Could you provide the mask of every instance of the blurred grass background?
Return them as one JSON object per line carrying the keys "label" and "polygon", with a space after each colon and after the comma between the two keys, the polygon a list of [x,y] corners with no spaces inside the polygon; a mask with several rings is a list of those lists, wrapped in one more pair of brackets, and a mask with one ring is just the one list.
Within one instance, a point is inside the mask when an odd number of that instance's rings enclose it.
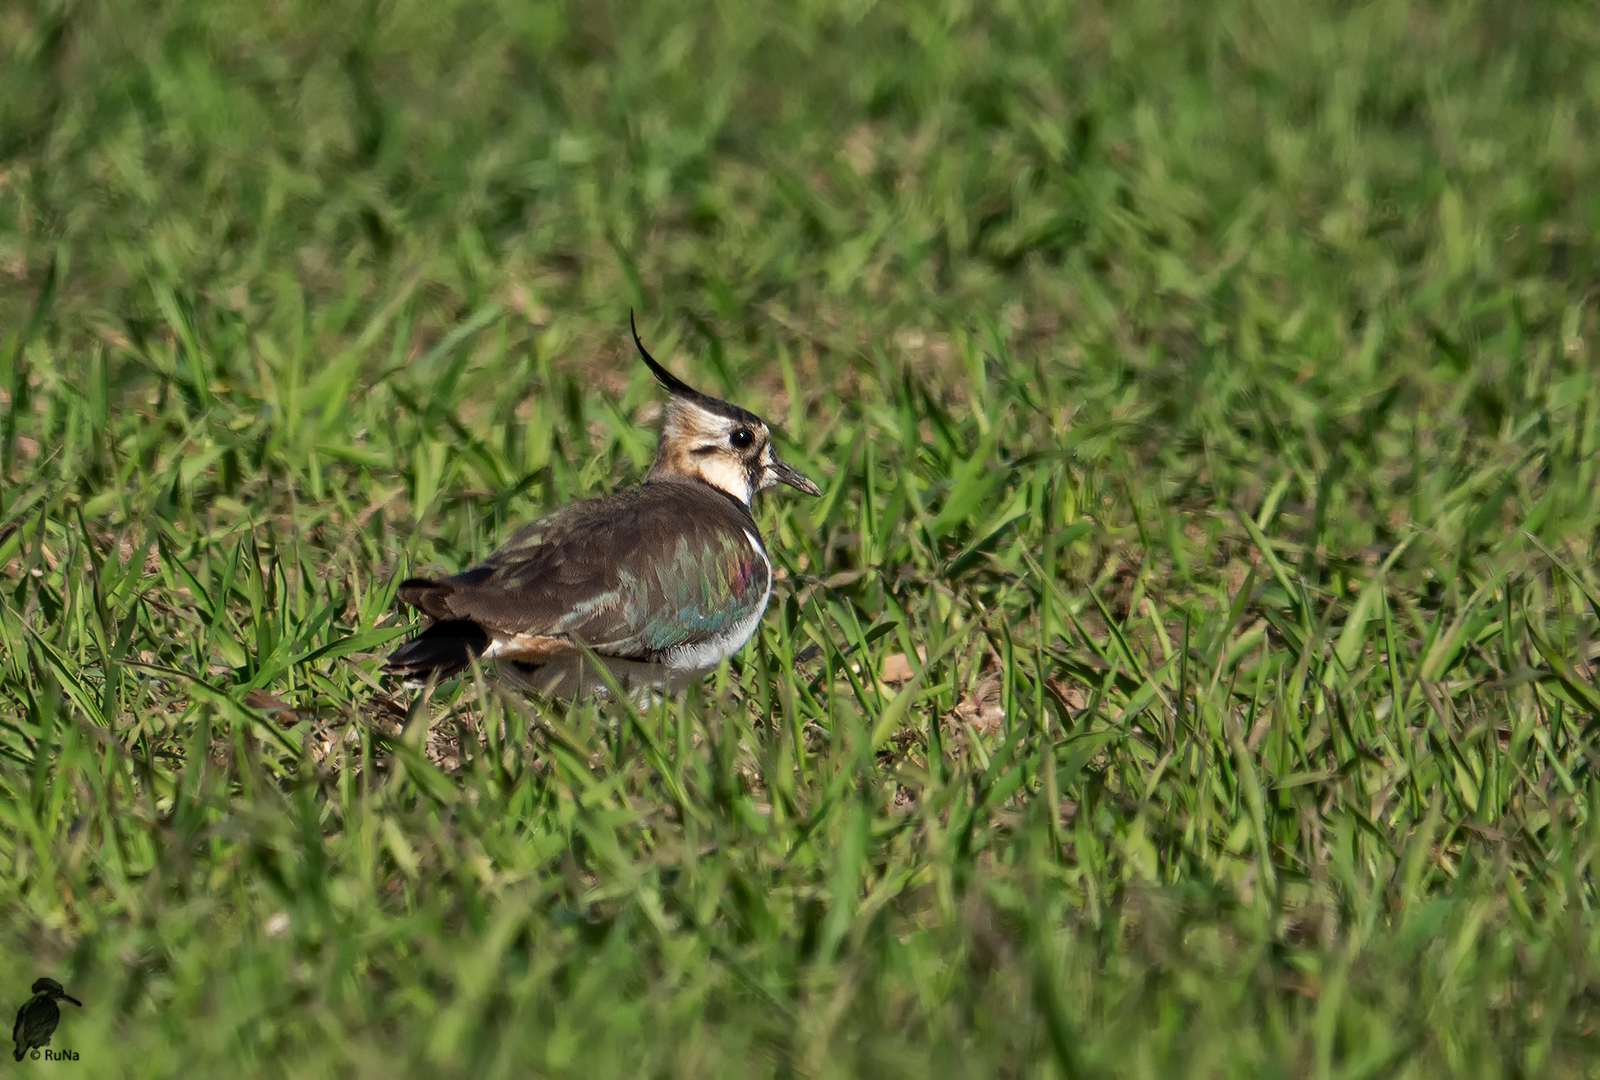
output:
{"label": "blurred grass background", "polygon": [[[228,3],[49,0],[0,8],[0,880],[5,1008],[47,973],[84,1001],[55,1036],[83,1076],[1584,1076],[1600,1048],[1600,920],[1594,912],[1597,534],[1600,20],[1588,3],[998,0],[767,3],[486,0]],[[625,337],[632,306],[653,349],[693,383],[763,413],[824,497],[772,497],[758,509],[781,580],[757,641],[683,701],[551,711],[470,681],[419,700],[377,676],[380,655],[411,626],[391,597],[406,572],[463,568],[540,510],[641,477],[660,401]]]}

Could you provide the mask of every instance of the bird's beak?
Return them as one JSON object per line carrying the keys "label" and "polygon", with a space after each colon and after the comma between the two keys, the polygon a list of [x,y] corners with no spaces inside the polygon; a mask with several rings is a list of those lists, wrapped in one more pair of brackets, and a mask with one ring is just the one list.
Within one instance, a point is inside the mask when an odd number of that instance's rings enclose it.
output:
{"label": "bird's beak", "polygon": [[790,465],[774,456],[769,467],[776,481],[790,486],[809,495],[817,496],[822,493],[820,488],[812,481]]}
{"label": "bird's beak", "polygon": [[62,993],[61,999],[72,1003],[82,1008],[82,1003],[69,995]]}

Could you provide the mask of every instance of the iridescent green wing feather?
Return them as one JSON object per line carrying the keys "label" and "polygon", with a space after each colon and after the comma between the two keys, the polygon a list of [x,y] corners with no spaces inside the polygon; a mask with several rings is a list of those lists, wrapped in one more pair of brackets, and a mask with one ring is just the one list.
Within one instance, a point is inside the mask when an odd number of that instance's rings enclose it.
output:
{"label": "iridescent green wing feather", "polygon": [[638,603],[625,621],[633,631],[632,642],[649,653],[714,640],[740,626],[765,605],[770,584],[767,564],[745,535],[721,532],[699,543],[684,535],[668,556],[647,559],[644,578],[628,590]]}
{"label": "iridescent green wing feather", "polygon": [[771,571],[755,544],[755,524],[743,507],[703,484],[655,483],[601,499],[570,504],[525,528],[481,565],[447,580],[454,589],[447,602],[452,614],[499,633],[559,636],[581,642],[606,655],[635,658],[653,657],[669,649],[712,641],[750,618],[766,602]]}

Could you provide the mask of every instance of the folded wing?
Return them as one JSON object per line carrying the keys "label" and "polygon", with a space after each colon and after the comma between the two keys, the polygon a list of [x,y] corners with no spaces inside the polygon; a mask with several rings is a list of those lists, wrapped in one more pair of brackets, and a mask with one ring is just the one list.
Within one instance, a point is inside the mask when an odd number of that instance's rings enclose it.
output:
{"label": "folded wing", "polygon": [[400,586],[400,598],[437,621],[391,657],[390,668],[414,675],[433,670],[444,676],[465,666],[474,654],[538,664],[586,646],[603,656],[650,662],[718,638],[750,620],[765,605],[771,575],[749,514],[737,503],[703,484],[657,482],[604,498],[567,505],[524,529],[480,565],[443,580],[411,579]]}

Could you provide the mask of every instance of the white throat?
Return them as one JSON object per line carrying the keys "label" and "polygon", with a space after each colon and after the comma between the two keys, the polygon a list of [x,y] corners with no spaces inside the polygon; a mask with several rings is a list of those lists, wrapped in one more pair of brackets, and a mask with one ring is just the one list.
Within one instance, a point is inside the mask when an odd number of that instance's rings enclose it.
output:
{"label": "white throat", "polygon": [[700,475],[707,482],[737,499],[748,507],[753,494],[747,469],[741,463],[725,457],[718,456],[700,463]]}

